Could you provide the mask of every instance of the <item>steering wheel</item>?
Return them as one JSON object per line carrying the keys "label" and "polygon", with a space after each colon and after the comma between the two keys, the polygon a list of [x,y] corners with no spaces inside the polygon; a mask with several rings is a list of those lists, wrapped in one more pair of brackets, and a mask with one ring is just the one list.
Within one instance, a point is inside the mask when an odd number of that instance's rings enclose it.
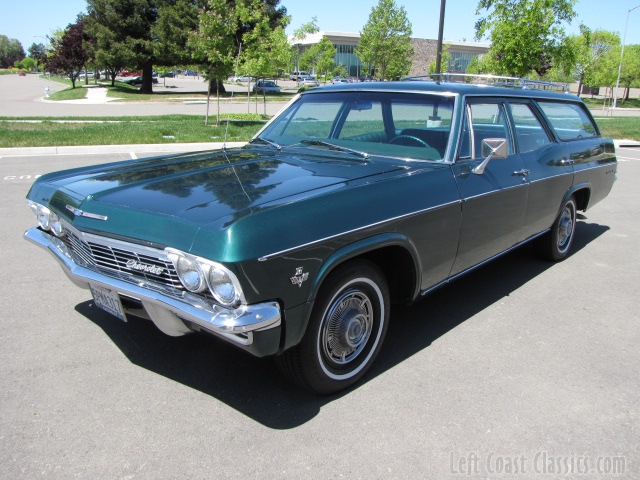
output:
{"label": "steering wheel", "polygon": [[430,148],[430,146],[424,141],[417,137],[410,135],[398,135],[389,141],[390,144],[396,144],[408,146],[417,146],[421,147]]}

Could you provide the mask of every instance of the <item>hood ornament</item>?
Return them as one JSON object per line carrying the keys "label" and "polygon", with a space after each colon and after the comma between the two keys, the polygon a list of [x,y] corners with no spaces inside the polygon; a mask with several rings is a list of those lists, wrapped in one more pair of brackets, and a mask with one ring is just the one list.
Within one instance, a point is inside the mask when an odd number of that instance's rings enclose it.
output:
{"label": "hood ornament", "polygon": [[106,221],[108,217],[103,215],[96,214],[83,211],[70,205],[65,205],[66,209],[73,213],[76,217],[85,217],[99,220]]}

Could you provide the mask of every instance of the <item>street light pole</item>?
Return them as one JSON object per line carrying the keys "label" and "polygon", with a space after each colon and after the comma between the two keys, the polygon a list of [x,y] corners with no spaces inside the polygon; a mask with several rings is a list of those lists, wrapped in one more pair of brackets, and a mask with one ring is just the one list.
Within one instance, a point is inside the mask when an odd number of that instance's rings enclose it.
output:
{"label": "street light pole", "polygon": [[635,10],[635,9],[640,7],[640,4],[630,9],[629,8],[626,18],[625,28],[624,32],[621,52],[621,56],[619,66],[617,80],[615,89],[614,93],[613,108],[617,108],[617,102],[619,86],[621,74],[624,52],[625,44],[629,18],[631,11]]}

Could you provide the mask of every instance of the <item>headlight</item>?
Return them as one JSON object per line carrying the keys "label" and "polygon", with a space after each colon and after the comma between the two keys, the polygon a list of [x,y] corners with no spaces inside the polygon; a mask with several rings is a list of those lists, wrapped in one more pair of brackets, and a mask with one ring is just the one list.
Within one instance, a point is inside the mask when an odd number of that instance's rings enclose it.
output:
{"label": "headlight", "polygon": [[63,229],[62,224],[58,215],[53,212],[51,212],[50,217],[50,229],[53,234],[57,237],[59,237],[63,235]]}
{"label": "headlight", "polygon": [[171,248],[166,248],[165,251],[175,267],[180,280],[185,288],[193,292],[202,292],[207,287],[216,301],[222,305],[228,307],[236,306],[245,301],[238,281],[234,274],[222,265],[206,259],[188,254],[184,252]]}
{"label": "headlight", "polygon": [[197,263],[184,256],[180,256],[174,263],[179,277],[185,288],[193,292],[200,292],[204,289],[206,285],[203,273],[197,264]]}
{"label": "headlight", "polygon": [[38,224],[40,228],[46,231],[49,231],[59,238],[64,235],[62,223],[58,215],[48,208],[33,201],[27,200],[27,203],[37,218]]}
{"label": "headlight", "polygon": [[48,208],[41,205],[37,205],[37,209],[36,214],[39,226],[45,231],[49,231],[51,226],[51,212]]}
{"label": "headlight", "polygon": [[231,276],[231,272],[216,266],[210,266],[207,278],[208,285],[211,292],[218,302],[224,305],[229,305],[239,302],[238,291]]}

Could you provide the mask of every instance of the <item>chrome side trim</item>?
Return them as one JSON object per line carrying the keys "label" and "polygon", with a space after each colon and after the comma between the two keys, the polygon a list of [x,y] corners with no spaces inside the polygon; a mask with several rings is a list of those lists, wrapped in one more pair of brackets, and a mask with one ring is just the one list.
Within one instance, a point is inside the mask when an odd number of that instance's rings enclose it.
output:
{"label": "chrome side trim", "polygon": [[413,216],[453,205],[462,203],[461,199],[454,201],[417,211],[405,214],[378,222],[359,227],[354,229],[319,239],[276,252],[259,257],[258,262],[266,261],[277,256],[289,253],[293,251],[305,248],[320,243],[338,238],[347,235],[388,223]]}
{"label": "chrome side trim", "polygon": [[503,192],[513,189],[518,189],[528,187],[528,182],[523,184],[513,185],[506,188],[491,190],[493,191],[485,192],[472,196],[463,198],[462,201],[465,202],[471,200],[488,196],[496,193]]}
{"label": "chrome side trim", "polygon": [[251,305],[242,305],[236,308],[225,308],[208,302],[203,298],[193,294],[153,283],[133,276],[114,278],[103,274],[88,265],[84,266],[75,262],[71,253],[61,240],[35,227],[25,231],[24,238],[50,252],[57,260],[65,273],[73,283],[82,288],[89,289],[89,283],[115,290],[118,294],[135,299],[140,301],[150,318],[160,330],[169,335],[182,335],[189,332],[183,321],[190,322],[212,333],[238,344],[247,346],[252,344],[253,340],[252,332],[279,327],[281,323],[281,312],[278,302],[268,302]]}
{"label": "chrome side trim", "polygon": [[497,258],[502,256],[545,234],[550,230],[550,228],[532,236],[521,242],[479,263],[440,282],[420,292],[420,296],[424,296],[441,287],[481,267]]}

